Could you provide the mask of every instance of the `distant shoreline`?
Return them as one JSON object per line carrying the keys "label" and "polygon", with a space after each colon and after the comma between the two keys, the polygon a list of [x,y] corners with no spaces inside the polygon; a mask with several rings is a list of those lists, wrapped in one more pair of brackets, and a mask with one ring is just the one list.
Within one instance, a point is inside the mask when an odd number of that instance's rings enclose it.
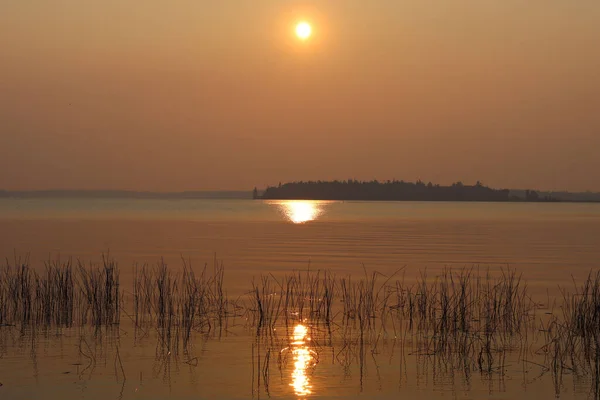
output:
{"label": "distant shoreline", "polygon": [[592,203],[600,202],[600,193],[545,192],[532,190],[496,189],[485,186],[479,182],[473,185],[466,185],[461,182],[457,182],[447,186],[419,181],[415,182],[395,181],[362,181],[352,180],[336,181],[303,181],[286,183],[267,187],[261,194],[256,187],[253,192],[253,199],[274,200],[285,200],[378,201],[413,201],[436,202],[524,202],[547,203],[563,202]]}
{"label": "distant shoreline", "polygon": [[[414,198],[410,199],[394,198],[347,198],[340,196],[276,196],[272,193],[268,196],[264,196],[266,191],[253,195],[253,191],[194,191],[172,192],[144,192],[120,190],[111,191],[93,190],[50,190],[12,191],[0,190],[0,199],[125,199],[172,200],[200,200],[204,199],[223,200],[248,200],[252,199],[275,200],[317,200],[328,201],[378,201],[382,202],[399,201],[453,202],[549,202],[544,200],[523,200],[526,190],[516,189],[509,189],[509,200],[442,199]],[[542,197],[551,196],[556,199],[551,202],[578,203],[600,203],[600,193],[586,192],[545,192],[541,191],[537,194]]]}
{"label": "distant shoreline", "polygon": [[446,203],[507,203],[514,204],[518,203],[557,204],[566,204],[579,203],[596,204],[600,203],[600,200],[568,200],[546,201],[541,200],[537,201],[513,200],[506,201],[492,200],[409,200],[387,199],[348,199],[314,198],[258,198],[254,200],[277,201],[309,201],[352,202],[375,202],[379,203],[408,202]]}
{"label": "distant shoreline", "polygon": [[195,191],[173,192],[147,192],[127,191],[75,190],[54,190],[32,191],[0,191],[0,199],[5,198],[28,199],[219,199],[223,200],[230,199],[252,199],[252,191]]}

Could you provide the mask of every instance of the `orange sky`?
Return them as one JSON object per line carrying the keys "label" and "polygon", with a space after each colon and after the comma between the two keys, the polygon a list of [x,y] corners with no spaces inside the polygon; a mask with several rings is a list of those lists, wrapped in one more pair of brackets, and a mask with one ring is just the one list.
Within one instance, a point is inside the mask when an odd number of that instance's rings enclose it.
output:
{"label": "orange sky", "polygon": [[[377,0],[300,1],[284,0],[87,0],[2,0],[0,10],[0,188],[17,190],[59,188],[156,190],[249,189],[283,181],[334,178],[428,180],[440,183],[481,181],[496,187],[583,190],[600,190],[600,2],[596,0]],[[314,36],[304,44],[293,37],[293,25],[300,18],[313,23]]]}

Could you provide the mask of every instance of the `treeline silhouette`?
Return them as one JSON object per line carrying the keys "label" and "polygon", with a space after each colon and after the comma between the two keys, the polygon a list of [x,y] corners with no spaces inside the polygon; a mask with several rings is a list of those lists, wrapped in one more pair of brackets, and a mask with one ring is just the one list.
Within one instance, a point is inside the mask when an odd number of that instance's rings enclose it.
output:
{"label": "treeline silhouette", "polygon": [[442,186],[438,184],[426,183],[420,181],[414,182],[396,181],[398,180],[380,182],[376,180],[368,181],[360,181],[352,179],[344,181],[303,181],[287,183],[267,188],[261,195],[255,187],[253,194],[253,198],[266,199],[342,200],[382,200],[405,201],[484,201],[497,202],[520,201],[556,201],[556,199],[538,196],[535,191],[528,191],[524,198],[512,196],[509,189],[493,189],[484,185],[479,181],[474,185],[466,185],[461,182],[457,182],[449,186]]}

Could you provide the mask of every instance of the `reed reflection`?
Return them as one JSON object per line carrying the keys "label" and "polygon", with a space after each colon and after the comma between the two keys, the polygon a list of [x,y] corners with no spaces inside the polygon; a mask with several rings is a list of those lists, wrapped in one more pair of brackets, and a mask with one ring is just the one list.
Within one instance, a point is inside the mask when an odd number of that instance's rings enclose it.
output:
{"label": "reed reflection", "polygon": [[294,361],[294,369],[292,373],[292,381],[289,385],[294,388],[295,394],[300,397],[304,397],[310,395],[312,392],[312,386],[309,379],[308,371],[317,364],[314,356],[314,352],[310,349],[307,342],[311,340],[308,336],[308,330],[306,326],[299,324],[294,328],[291,345],[291,349]]}
{"label": "reed reflection", "polygon": [[324,213],[324,209],[327,202],[310,200],[285,200],[270,203],[277,206],[285,217],[294,224],[301,224],[316,220]]}

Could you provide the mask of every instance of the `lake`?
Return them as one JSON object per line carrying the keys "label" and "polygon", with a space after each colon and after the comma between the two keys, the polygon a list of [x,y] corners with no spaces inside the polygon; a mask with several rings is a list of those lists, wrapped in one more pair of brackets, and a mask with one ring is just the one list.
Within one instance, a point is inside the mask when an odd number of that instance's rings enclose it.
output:
{"label": "lake", "polygon": [[[14,399],[47,398],[125,399],[258,398],[394,398],[401,396],[430,399],[445,398],[549,398],[558,393],[561,398],[589,398],[594,382],[585,374],[566,367],[559,383],[546,365],[545,329],[532,328],[526,345],[496,341],[496,356],[484,374],[480,358],[458,373],[454,364],[438,357],[439,353],[418,351],[423,340],[433,340],[426,329],[415,336],[415,327],[398,329],[407,321],[382,321],[366,335],[343,316],[332,332],[310,315],[283,327],[281,318],[268,327],[268,334],[256,328],[253,288],[266,289],[264,278],[274,280],[263,300],[278,296],[278,285],[296,271],[307,276],[328,271],[336,278],[335,310],[351,297],[341,294],[337,279],[363,279],[376,272],[382,292],[389,279],[413,288],[425,274],[433,281],[451,267],[455,274],[466,269],[483,276],[516,271],[527,285],[527,301],[535,301],[535,317],[532,310],[522,313],[536,322],[559,312],[560,288],[571,289],[600,266],[600,204],[563,203],[329,202],[314,201],[70,199],[0,199],[0,257],[25,260],[40,274],[48,260],[100,262],[104,252],[119,263],[123,308],[119,325],[96,329],[84,326],[31,328],[0,324],[0,397]],[[163,260],[169,271],[180,273],[185,260],[197,274],[207,265],[212,272],[215,258],[224,271],[223,286],[226,298],[236,302],[224,323],[194,326],[190,346],[164,353],[163,330],[134,325],[130,307],[139,268],[146,263],[150,268]],[[390,301],[385,310],[401,307]],[[498,366],[499,353],[508,360]]]}

